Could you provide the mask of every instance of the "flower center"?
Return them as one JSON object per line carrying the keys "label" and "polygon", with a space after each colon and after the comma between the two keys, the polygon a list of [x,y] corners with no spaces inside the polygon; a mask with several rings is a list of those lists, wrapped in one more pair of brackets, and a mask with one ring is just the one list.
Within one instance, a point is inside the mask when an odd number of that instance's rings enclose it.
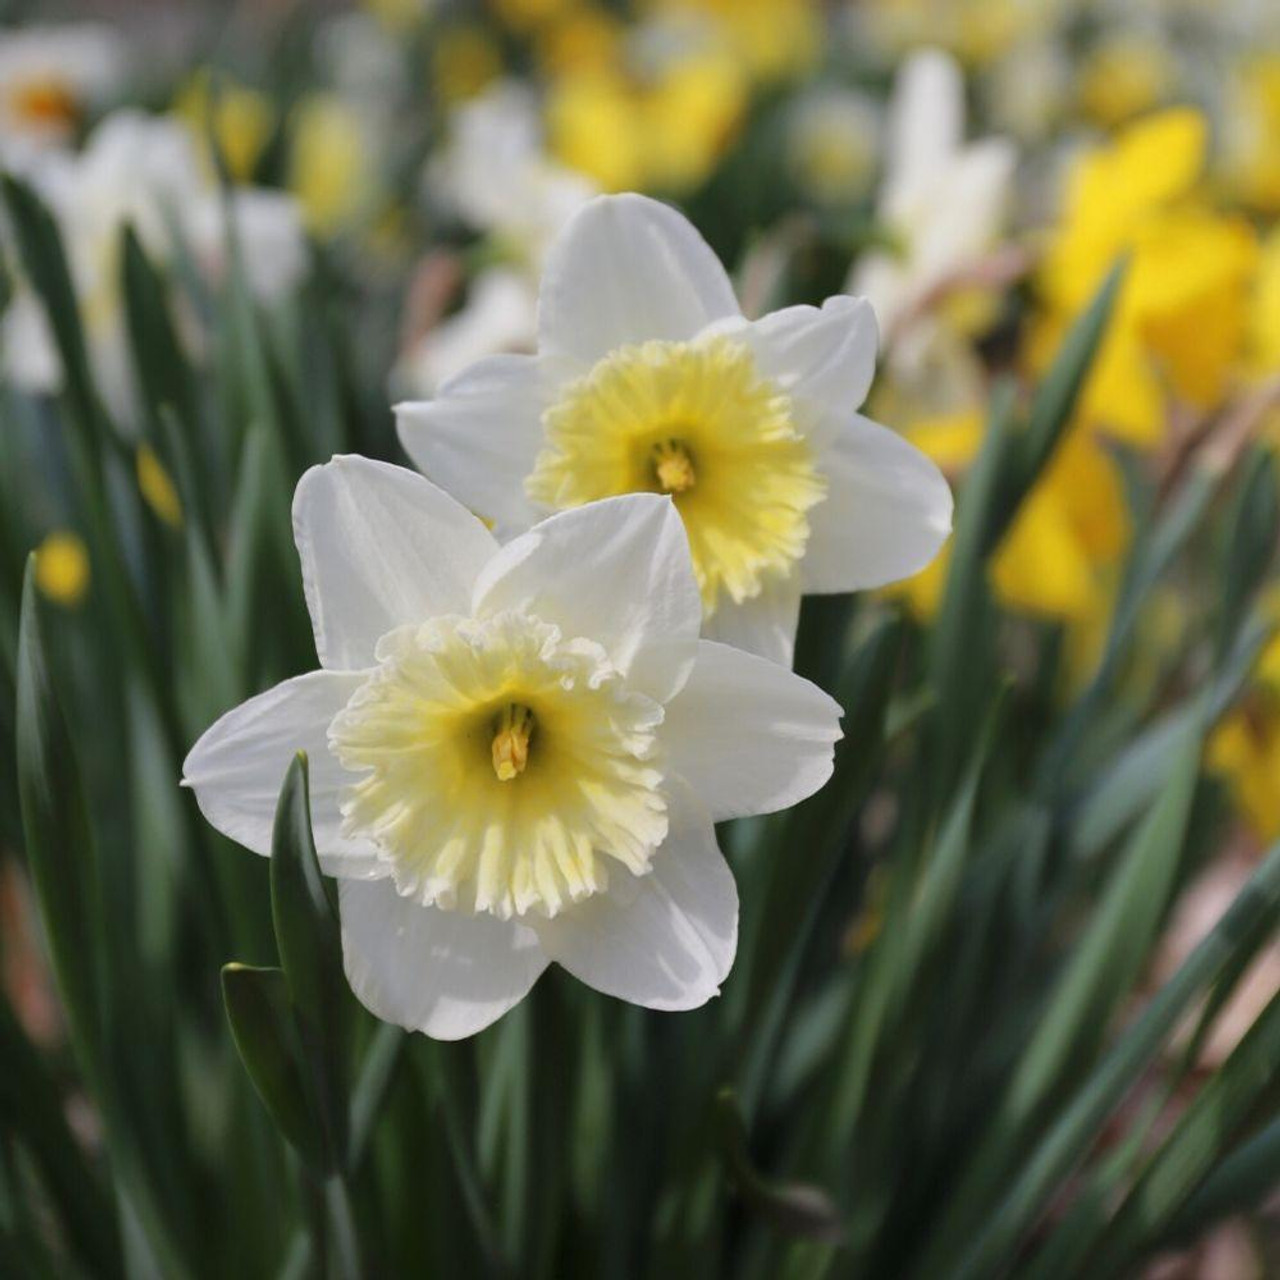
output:
{"label": "flower center", "polygon": [[652,449],[654,474],[659,490],[669,494],[680,494],[693,487],[696,482],[696,476],[692,460],[685,445],[677,439],[659,441]]}
{"label": "flower center", "polygon": [[499,781],[510,781],[524,772],[528,762],[529,745],[534,726],[533,715],[528,707],[515,703],[508,703],[497,717],[491,751],[494,771]]}
{"label": "flower center", "polygon": [[807,513],[825,494],[825,482],[815,469],[809,445],[794,426],[792,400],[759,374],[749,348],[728,336],[689,343],[658,341],[618,348],[598,362],[586,376],[569,385],[543,416],[545,444],[524,484],[531,499],[549,509],[563,509],[608,496],[639,491],[670,494],[684,520],[706,613],[711,614],[724,594],[739,602],[758,594],[769,577],[789,575],[804,551],[809,532]]}
{"label": "flower center", "polygon": [[505,918],[535,910],[546,916],[607,887],[611,867],[642,875],[668,831],[657,730],[664,716],[660,704],[628,688],[601,646],[587,639],[563,637],[557,627],[515,611],[481,620],[447,617],[399,628],[378,642],[377,667],[330,726],[329,746],[352,778],[342,804],[345,834],[375,843],[401,893],[438,908],[490,913]]}
{"label": "flower center", "polygon": [[31,125],[70,129],[75,123],[79,114],[76,96],[64,83],[52,78],[45,80],[34,80],[18,85],[10,94],[11,111],[17,118]]}

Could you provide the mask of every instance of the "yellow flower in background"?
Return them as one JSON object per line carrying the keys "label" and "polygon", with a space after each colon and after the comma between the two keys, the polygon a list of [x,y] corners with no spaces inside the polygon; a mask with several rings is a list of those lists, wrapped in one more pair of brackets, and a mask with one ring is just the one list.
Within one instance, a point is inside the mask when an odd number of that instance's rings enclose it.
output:
{"label": "yellow flower in background", "polygon": [[514,32],[525,32],[558,19],[578,7],[579,0],[488,0],[489,7],[499,22]]}
{"label": "yellow flower in background", "polygon": [[552,85],[546,107],[548,136],[552,153],[565,165],[589,176],[604,189],[612,191],[642,187],[644,168],[641,110],[624,79],[611,71],[595,69],[562,77]]}
{"label": "yellow flower in background", "polygon": [[823,20],[821,8],[811,0],[657,0],[653,5],[656,12],[705,16],[716,24],[738,63],[752,79],[767,82],[793,77],[811,68],[818,61],[823,41]]}
{"label": "yellow flower in background", "polygon": [[[1210,739],[1207,756],[1208,767],[1225,779],[1235,805],[1260,839],[1266,843],[1280,836],[1280,710],[1280,636],[1276,636],[1263,649],[1253,673],[1253,685],[1244,702],[1222,720]],[[1263,601],[1263,610],[1275,621],[1280,621],[1280,590],[1273,587]]]}
{"label": "yellow flower in background", "polygon": [[431,0],[361,0],[363,6],[388,31],[399,33],[410,30],[428,14],[432,6]]}
{"label": "yellow flower in background", "polygon": [[301,204],[309,227],[318,235],[330,236],[342,229],[355,216],[368,196],[366,141],[360,121],[353,109],[337,94],[313,94],[299,101],[290,120],[291,151],[289,165],[289,188]]}
{"label": "yellow flower in background", "polygon": [[1051,28],[1061,6],[1060,0],[1013,0],[995,5],[986,0],[873,0],[859,7],[860,20],[865,26],[871,43],[883,51],[900,56],[913,47],[928,44],[946,49],[970,66],[982,66],[1002,56],[1023,39]]}
{"label": "yellow flower in background", "polygon": [[74,532],[58,530],[47,535],[35,551],[35,579],[37,587],[47,598],[64,607],[74,607],[82,601],[88,590],[90,578],[90,562],[84,542]]}
{"label": "yellow flower in background", "polygon": [[1223,114],[1222,169],[1227,188],[1242,202],[1264,212],[1280,214],[1280,52],[1270,52],[1246,57],[1227,79],[1227,102]]}
{"label": "yellow flower in background", "polygon": [[[1119,477],[1112,461],[1090,435],[1076,430],[1064,439],[1036,486],[1031,490],[991,561],[991,586],[1001,603],[1012,610],[1066,623],[1091,635],[1110,613],[1118,562],[1130,538],[1129,518]],[[920,420],[904,434],[950,478],[964,471],[976,457],[984,434],[984,417],[976,408]],[[944,591],[949,561],[945,552],[917,575],[889,589],[888,594],[903,601],[914,615],[926,621],[936,614]]]}
{"label": "yellow flower in background", "polygon": [[1100,445],[1088,434],[1073,431],[1063,440],[1041,478],[1028,495],[992,560],[992,580],[998,597],[1012,609],[1062,621],[1085,624],[1110,613],[1116,567],[1130,536],[1126,504],[1116,467]]}
{"label": "yellow flower in background", "polygon": [[167,471],[150,446],[143,444],[138,450],[135,459],[136,479],[142,496],[154,514],[164,523],[175,529],[181,527],[183,518],[182,503],[175,486]]}
{"label": "yellow flower in background", "polygon": [[1069,175],[1062,220],[1053,235],[1037,282],[1046,307],[1031,338],[1031,366],[1041,370],[1076,315],[1088,302],[1119,255],[1130,253],[1129,269],[1102,348],[1082,394],[1080,418],[1142,448],[1160,442],[1171,396],[1202,412],[1219,402],[1241,357],[1248,322],[1249,288],[1257,257],[1255,234],[1245,220],[1215,212],[1201,200],[1198,185],[1204,168],[1207,139],[1204,118],[1193,109],[1174,108],[1143,119],[1121,131],[1111,143],[1092,148],[1077,160]]}
{"label": "yellow flower in background", "polygon": [[547,129],[551,150],[562,163],[590,177],[604,190],[686,191],[697,185],[712,169],[735,132],[747,108],[749,86],[740,68],[724,51],[713,46],[681,54],[642,79],[620,67],[595,67],[561,76],[552,83],[547,102]]}
{"label": "yellow flower in background", "polygon": [[173,106],[174,113],[191,127],[206,157],[210,130],[233,181],[249,182],[274,128],[275,118],[274,108],[266,95],[238,84],[219,74],[217,80],[207,68],[194,73],[178,91]]}
{"label": "yellow flower in background", "polygon": [[1078,95],[1081,108],[1086,117],[1103,126],[1115,126],[1165,101],[1175,83],[1177,69],[1170,51],[1158,38],[1142,32],[1121,31],[1111,35],[1095,46],[1085,58],[1078,72]]}
{"label": "yellow flower in background", "polygon": [[1280,225],[1272,229],[1261,246],[1254,283],[1254,293],[1249,333],[1248,366],[1250,372],[1260,377],[1275,376],[1280,367]]}
{"label": "yellow flower in background", "polygon": [[435,88],[445,102],[456,102],[476,95],[501,75],[503,67],[501,52],[482,26],[454,25],[441,32],[433,42],[431,78]]}
{"label": "yellow flower in background", "polygon": [[622,23],[612,14],[600,9],[582,6],[540,29],[536,37],[536,51],[543,73],[552,78],[573,72],[606,70],[616,62],[623,33]]}

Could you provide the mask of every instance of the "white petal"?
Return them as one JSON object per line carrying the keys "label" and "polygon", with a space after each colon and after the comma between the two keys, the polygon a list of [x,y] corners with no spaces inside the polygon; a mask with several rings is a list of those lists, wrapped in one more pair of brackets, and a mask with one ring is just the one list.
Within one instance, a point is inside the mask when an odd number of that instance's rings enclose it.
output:
{"label": "white petal", "polygon": [[939,179],[940,190],[947,192],[945,203],[920,222],[912,251],[915,273],[931,287],[979,257],[996,242],[1006,211],[1016,158],[1015,148],[1007,139],[993,138],[966,147],[953,158]]}
{"label": "white petal", "polygon": [[548,963],[533,932],[517,922],[428,907],[399,895],[390,879],[368,883],[345,880],[338,885],[345,971],[353,991],[364,1006],[382,1020],[444,1040],[458,1040],[483,1030],[524,998]]}
{"label": "white petal", "polygon": [[887,135],[889,180],[887,186],[893,188],[913,186],[918,182],[929,182],[950,155],[958,148],[963,137],[965,116],[963,75],[953,57],[939,49],[927,48],[914,53],[901,67],[896,76],[890,105]]}
{"label": "white petal", "polygon": [[269,303],[285,295],[303,275],[309,258],[300,205],[289,195],[261,188],[235,188],[227,197],[217,191],[195,197],[185,210],[187,235],[197,260],[212,279],[220,279],[226,271],[227,213],[232,217],[246,280],[257,298]]}
{"label": "white petal", "polygon": [[739,603],[723,595],[713,615],[703,623],[703,636],[765,658],[791,668],[803,586],[800,574],[793,572],[789,577],[767,580],[760,593]]}
{"label": "white petal", "polygon": [[274,818],[281,787],[293,755],[302,749],[308,753],[312,825],[317,851],[326,873],[341,876],[374,876],[384,874],[372,844],[342,836],[340,806],[342,792],[354,780],[328,749],[327,732],[331,722],[368,674],[315,671],[282,682],[226,713],[200,737],[183,764],[183,784],[192,788],[204,817],[220,832],[258,854],[269,857]]}
{"label": "white petal", "polygon": [[671,770],[685,780],[715,821],[776,811],[790,807],[820,789],[832,774],[834,745],[840,738],[841,705],[815,685],[778,664],[719,643],[703,640],[699,645],[699,657],[684,689],[668,706],[662,733]]}
{"label": "white petal", "polygon": [[536,918],[532,924],[546,953],[586,984],[603,993],[656,1010],[694,1009],[715,995],[731,967],[737,947],[738,897],[734,878],[717,845],[711,819],[685,788],[677,788],[670,798],[672,826],[667,839],[654,856],[652,872],[640,878],[616,872],[607,890],[547,920]]}
{"label": "white petal", "polygon": [[689,221],[671,207],[639,195],[600,196],[586,203],[571,219],[548,251],[540,293],[539,316],[539,351],[573,357],[590,364],[617,347],[652,339],[689,340],[713,321],[740,314],[732,287],[720,261]]}
{"label": "white petal", "polygon": [[811,535],[802,567],[806,589],[818,593],[843,592],[880,586],[915,574],[933,559],[950,534],[953,500],[948,484],[936,465],[902,437],[858,414],[823,424],[818,462],[828,482],[827,497],[809,512]]}
{"label": "white petal", "polygon": [[498,545],[479,520],[435,485],[408,469],[353,456],[341,456],[307,471],[298,484],[293,503],[293,523],[319,660],[327,668],[349,670],[372,666],[376,641],[395,626],[445,613],[469,613],[471,590],[481,568],[495,553]]}
{"label": "white petal", "polygon": [[470,282],[465,305],[429,328],[399,362],[393,377],[406,396],[423,398],[436,396],[442,387],[481,360],[499,354],[532,352],[536,343],[536,285],[526,272],[507,267],[492,267],[481,272]]}
{"label": "white petal", "polygon": [[422,472],[479,514],[514,532],[528,527],[539,517],[524,492],[524,479],[531,472],[542,441],[541,415],[550,399],[537,358],[503,353],[483,359],[444,383],[433,401],[400,403],[395,409],[400,439],[406,451]]}
{"label": "white petal", "polygon": [[760,372],[789,394],[837,409],[854,410],[863,403],[874,377],[878,340],[876,316],[866,299],[840,295],[828,298],[821,308],[801,305],[778,311],[746,325],[741,334],[753,349]]}
{"label": "white petal", "polygon": [[683,684],[694,658],[701,620],[701,606],[684,526],[670,499],[654,494],[629,494],[596,502],[552,516],[501,549],[482,572],[476,586],[474,609],[478,617],[520,607],[560,627],[567,637],[585,637],[602,644],[633,687],[663,702]]}

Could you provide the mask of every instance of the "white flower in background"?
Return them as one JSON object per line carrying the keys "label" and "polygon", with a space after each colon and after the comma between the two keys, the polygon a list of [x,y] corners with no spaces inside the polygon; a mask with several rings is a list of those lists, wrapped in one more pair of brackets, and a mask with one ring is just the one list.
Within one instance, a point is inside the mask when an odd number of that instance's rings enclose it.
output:
{"label": "white flower in background", "polygon": [[[111,410],[126,419],[132,411],[133,389],[122,295],[120,250],[123,228],[130,224],[149,253],[161,262],[170,260],[182,243],[209,277],[219,277],[225,265],[226,217],[231,216],[251,287],[264,302],[277,298],[295,283],[306,265],[306,247],[296,203],[277,193],[237,187],[225,198],[202,167],[189,132],[175,120],[121,110],[102,121],[78,156],[56,152],[41,159],[25,175],[52,210],[63,238],[99,389]],[[53,391],[61,384],[61,367],[37,298],[23,285],[2,325],[6,373],[17,386],[30,391]]]}
{"label": "white flower in background", "polygon": [[551,160],[546,152],[535,98],[525,86],[504,81],[463,105],[452,115],[448,143],[428,167],[425,185],[428,196],[446,212],[485,237],[497,263],[481,270],[471,282],[466,306],[422,336],[404,356],[395,379],[405,394],[428,395],[475,360],[498,352],[531,350],[536,338],[537,279],[549,245],[573,213],[596,192],[588,178]]}
{"label": "white flower in background", "polygon": [[840,707],[819,689],[775,664],[699,638],[699,599],[682,525],[669,500],[631,494],[554,516],[501,548],[478,518],[413,471],[349,456],[309,470],[295,492],[294,525],[321,669],[284,682],[228,713],[203,735],[184,763],[184,777],[212,825],[255,852],[269,854],[276,796],[294,751],[309,753],[313,829],[322,868],[337,877],[346,973],[359,1000],[381,1018],[446,1040],[474,1034],[520,1001],[552,959],[599,991],[654,1009],[696,1008],[716,993],[735,956],[738,908],[734,880],[715,842],[714,821],[786,808],[818,789],[830,775]]}
{"label": "white flower in background", "polygon": [[540,292],[537,356],[491,356],[448,382],[432,402],[402,404],[396,409],[402,442],[420,468],[506,532],[528,527],[542,515],[617,494],[642,491],[670,494],[686,524],[709,635],[789,664],[802,591],[841,592],[880,585],[912,574],[931,560],[949,533],[952,496],[936,467],[902,438],[856,413],[873,378],[876,353],[876,319],[864,299],[830,298],[821,309],[798,305],[753,322],[742,317],[727,275],[711,249],[681,214],[651,199],[628,195],[595,198],[576,214],[548,254]]}
{"label": "white flower in background", "polygon": [[871,300],[885,336],[894,339],[899,325],[957,271],[976,262],[995,243],[1005,215],[1016,152],[1008,139],[992,138],[965,145],[964,76],[955,60],[939,49],[915,52],[898,71],[889,109],[884,177],[877,208],[878,219],[895,242],[893,248],[863,255],[850,275],[848,289]]}
{"label": "white flower in background", "polygon": [[787,113],[787,158],[796,182],[811,199],[822,205],[841,205],[855,201],[869,186],[879,150],[880,112],[875,100],[866,94],[838,85],[817,85],[800,92],[789,105]]}
{"label": "white flower in background", "polygon": [[85,122],[86,116],[112,96],[123,82],[127,64],[123,39],[108,27],[94,24],[72,24],[0,31],[0,163],[21,168],[36,151],[68,144]]}

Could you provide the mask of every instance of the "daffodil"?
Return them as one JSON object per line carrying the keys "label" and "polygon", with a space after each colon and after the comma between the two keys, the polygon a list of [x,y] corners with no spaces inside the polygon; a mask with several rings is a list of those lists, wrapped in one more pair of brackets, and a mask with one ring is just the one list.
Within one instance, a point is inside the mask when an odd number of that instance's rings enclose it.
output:
{"label": "daffodil", "polygon": [[[1079,428],[1068,433],[1026,499],[991,559],[990,580],[998,599],[1011,611],[1067,624],[1077,657],[1084,663],[1101,628],[1109,617],[1119,576],[1120,561],[1131,535],[1127,507],[1117,468],[1095,436]],[[982,412],[971,410],[920,420],[905,434],[949,475],[962,474],[977,454],[984,431]],[[919,618],[932,618],[941,602],[948,564],[944,553],[917,575],[891,589]]]}
{"label": "daffodil", "polygon": [[1209,208],[1200,189],[1207,143],[1205,118],[1191,108],[1173,108],[1141,119],[1077,158],[1068,175],[1062,219],[1053,233],[1037,281],[1044,309],[1032,342],[1032,364],[1046,365],[1072,320],[1088,303],[1121,253],[1131,260],[1101,348],[1081,394],[1080,419],[1136,446],[1153,447],[1163,437],[1170,399],[1203,413],[1218,404],[1241,357],[1248,323],[1249,287],[1257,262],[1256,234],[1245,220]]}
{"label": "daffodil", "polygon": [[870,183],[877,156],[880,133],[880,115],[875,100],[860,92],[832,84],[814,86],[800,93],[788,107],[787,132],[789,165],[801,190],[819,205],[845,206],[861,196]]}
{"label": "daffodil", "polygon": [[689,191],[705,180],[734,137],[749,105],[750,76],[717,23],[700,13],[662,13],[630,29],[609,60],[588,59],[553,77],[547,97],[546,113],[551,149],[566,166],[590,176],[604,190],[640,189],[668,193]]}
{"label": "daffodil", "polygon": [[268,855],[276,794],[293,752],[309,754],[313,829],[322,868],[338,878],[345,968],[356,996],[379,1017],[442,1039],[475,1034],[520,1001],[552,959],[597,990],[655,1009],[696,1008],[716,993],[735,956],[738,906],[734,880],[716,844],[713,821],[787,807],[819,788],[830,774],[840,708],[817,688],[775,664],[699,638],[699,597],[682,525],[670,500],[651,494],[627,495],[556,515],[502,547],[477,518],[417,473],[358,458],[339,458],[304,475],[294,499],[294,525],[321,669],[284,682],[225,715],[193,747],[183,771],[205,815],[224,835]]}
{"label": "daffodil", "polygon": [[709,635],[789,663],[802,592],[840,592],[881,585],[916,571],[932,558],[949,533],[952,495],[937,468],[901,438],[857,413],[875,372],[876,320],[865,300],[836,296],[819,308],[797,305],[752,322],[743,318],[724,268],[690,223],[672,208],[640,196],[597,197],[575,215],[548,254],[540,295],[537,356],[492,356],[447,383],[434,401],[399,405],[400,438],[419,467],[507,533],[528,527],[542,515],[631,491],[669,494],[686,525]]}
{"label": "daffodil", "polygon": [[552,160],[544,147],[538,110],[532,94],[515,82],[501,82],[456,108],[450,120],[447,144],[426,169],[424,187],[435,202],[474,231],[484,234],[496,262],[480,271],[470,283],[466,304],[418,338],[400,359],[394,382],[408,395],[432,395],[441,384],[478,359],[504,351],[529,351],[536,341],[537,280],[548,245],[574,211],[597,191],[592,181]]}
{"label": "daffodil", "polygon": [[21,166],[35,151],[67,145],[87,122],[88,115],[121,87],[127,64],[123,39],[107,25],[85,23],[4,30],[0,43],[0,159],[8,166]]}
{"label": "daffodil", "polygon": [[[1280,836],[1280,791],[1275,782],[1280,773],[1280,639],[1274,638],[1264,648],[1254,669],[1252,684],[1241,703],[1224,717],[1215,729],[1208,745],[1207,765],[1226,782],[1232,800],[1260,841],[1269,843]],[[1263,596],[1263,609],[1272,621],[1280,619],[1280,593],[1273,587]]]}
{"label": "daffodil", "polygon": [[[189,132],[175,120],[122,111],[111,114],[93,131],[82,153],[47,155],[27,176],[53,212],[63,239],[99,390],[110,408],[124,419],[131,415],[134,395],[124,316],[120,252],[122,229],[131,225],[147,251],[159,261],[170,261],[181,242],[211,278],[219,277],[226,267],[226,220],[232,219],[249,286],[264,300],[275,299],[293,285],[306,265],[306,246],[296,205],[283,194],[252,188],[235,188],[224,197],[202,166]],[[41,305],[24,285],[0,325],[7,375],[25,391],[52,391],[61,385],[62,370]]]}
{"label": "daffodil", "polygon": [[[891,345],[906,321],[921,321],[914,313],[926,307],[935,291],[948,284],[959,270],[972,264],[995,244],[1004,217],[1016,153],[1008,139],[992,138],[965,144],[964,78],[953,58],[937,49],[926,49],[912,55],[898,71],[889,108],[885,155],[886,170],[877,205],[877,217],[891,242],[890,247],[862,255],[849,277],[848,291],[869,298]],[[925,327],[917,323],[916,346]]]}

